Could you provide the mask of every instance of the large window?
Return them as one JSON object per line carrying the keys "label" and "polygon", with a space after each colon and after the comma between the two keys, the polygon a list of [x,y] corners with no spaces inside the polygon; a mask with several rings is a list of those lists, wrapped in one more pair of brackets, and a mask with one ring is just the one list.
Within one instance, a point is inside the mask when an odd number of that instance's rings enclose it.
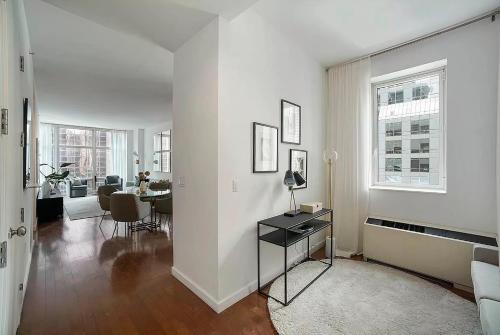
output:
{"label": "large window", "polygon": [[69,177],[78,177],[82,179],[86,179],[90,191],[94,190],[98,187],[104,184],[104,180],[107,175],[118,175],[123,178],[126,178],[126,163],[127,159],[126,144],[126,135],[125,131],[115,130],[46,124],[42,124],[40,137],[41,139],[40,148],[41,162],[49,164],[57,167],[66,162],[73,164],[63,169],[70,172]]}
{"label": "large window", "polygon": [[445,67],[440,67],[432,70],[381,82],[375,82],[373,86],[374,140],[374,156],[372,178],[374,186],[378,186],[395,188],[445,190],[444,115],[444,95]]}
{"label": "large window", "polygon": [[171,171],[171,131],[167,130],[154,135],[153,143],[154,147],[154,153],[153,170],[156,171],[170,173]]}

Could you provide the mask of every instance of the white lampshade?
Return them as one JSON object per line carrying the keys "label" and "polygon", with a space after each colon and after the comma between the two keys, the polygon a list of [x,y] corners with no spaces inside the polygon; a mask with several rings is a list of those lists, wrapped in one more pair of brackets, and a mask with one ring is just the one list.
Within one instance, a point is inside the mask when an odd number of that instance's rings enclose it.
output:
{"label": "white lampshade", "polygon": [[330,160],[335,161],[338,159],[338,153],[333,149],[324,149],[323,154],[323,158],[324,162],[329,162]]}

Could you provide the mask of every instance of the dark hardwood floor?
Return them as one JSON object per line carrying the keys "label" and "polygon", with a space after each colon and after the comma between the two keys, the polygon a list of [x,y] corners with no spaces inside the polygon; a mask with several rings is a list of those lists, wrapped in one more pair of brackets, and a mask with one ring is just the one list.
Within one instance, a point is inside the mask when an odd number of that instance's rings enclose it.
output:
{"label": "dark hardwood floor", "polygon": [[[149,334],[276,334],[269,317],[266,299],[254,293],[220,314],[216,314],[201,300],[171,275],[172,257],[172,246],[171,233],[168,229],[157,233],[141,232],[132,238],[124,237],[123,226],[120,230],[120,237],[111,238],[113,224],[110,218],[102,223],[102,231],[98,228],[99,218],[94,218],[72,221],[65,219],[40,226],[35,244],[27,289],[19,331],[20,335],[35,334],[55,335],[60,334]],[[444,283],[436,283],[474,302],[472,294],[455,289]],[[323,250],[314,254],[315,259],[323,257]],[[361,256],[355,256],[355,260],[361,260]]]}
{"label": "dark hardwood floor", "polygon": [[[40,226],[35,244],[27,289],[19,331],[20,335],[35,334],[120,334],[276,334],[269,318],[266,299],[254,293],[219,315],[171,275],[172,257],[172,243],[170,231],[163,231],[155,233],[141,232],[133,238],[121,237],[110,239],[114,225],[110,219],[103,222],[103,234],[98,227],[99,218],[72,221],[65,219]],[[122,227],[119,236],[125,235]]]}

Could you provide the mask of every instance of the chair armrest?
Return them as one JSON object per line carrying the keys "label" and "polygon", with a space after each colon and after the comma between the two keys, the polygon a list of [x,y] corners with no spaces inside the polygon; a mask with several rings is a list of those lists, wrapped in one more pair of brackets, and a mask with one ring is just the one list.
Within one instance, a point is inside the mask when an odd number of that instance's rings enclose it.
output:
{"label": "chair armrest", "polygon": [[86,179],[82,179],[81,182],[81,184],[87,186],[88,184],[88,180]]}
{"label": "chair armrest", "polygon": [[482,262],[498,266],[499,264],[499,255],[498,248],[489,246],[481,245],[474,245],[473,250],[473,260]]}

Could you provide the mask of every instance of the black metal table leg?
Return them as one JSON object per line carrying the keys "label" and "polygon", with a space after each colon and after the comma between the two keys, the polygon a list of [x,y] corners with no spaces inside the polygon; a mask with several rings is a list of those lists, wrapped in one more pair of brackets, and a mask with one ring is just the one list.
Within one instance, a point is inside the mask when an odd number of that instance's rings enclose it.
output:
{"label": "black metal table leg", "polygon": [[285,231],[285,236],[284,255],[284,302],[286,307],[288,305],[287,292],[287,248],[288,242],[287,235],[288,230],[286,228]]}
{"label": "black metal table leg", "polygon": [[258,292],[261,293],[260,278],[260,237],[260,224],[257,224],[258,232],[257,236],[258,244],[257,250],[258,262]]}

